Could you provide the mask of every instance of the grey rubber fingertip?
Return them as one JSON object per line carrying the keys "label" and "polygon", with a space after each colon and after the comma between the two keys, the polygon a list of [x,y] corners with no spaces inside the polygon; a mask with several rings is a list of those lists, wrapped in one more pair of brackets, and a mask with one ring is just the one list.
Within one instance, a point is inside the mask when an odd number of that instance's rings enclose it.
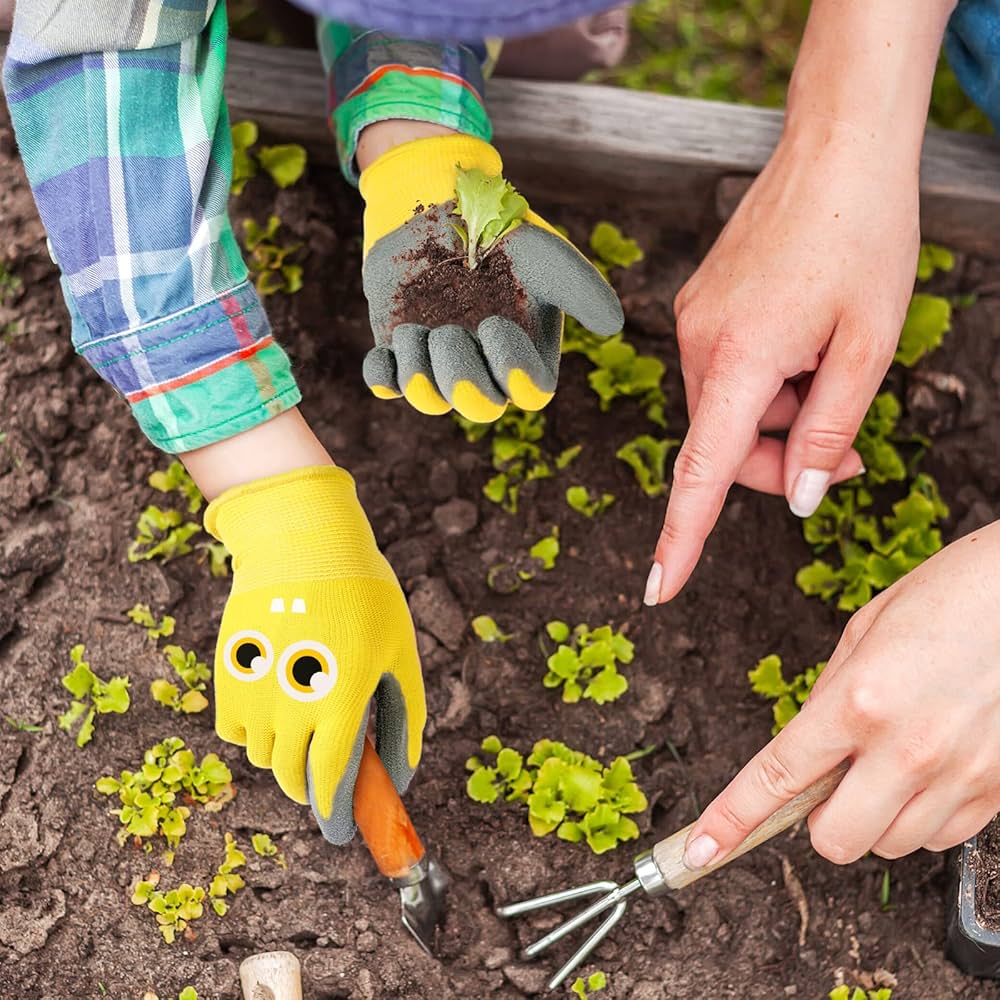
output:
{"label": "grey rubber fingertip", "polygon": [[405,391],[406,387],[413,375],[419,373],[425,375],[436,388],[428,345],[429,328],[418,324],[402,324],[393,331],[392,351],[395,357],[397,378],[401,391]]}
{"label": "grey rubber fingertip", "polygon": [[576,248],[560,237],[529,223],[523,223],[503,240],[515,272],[527,291],[540,301],[549,303],[572,316],[593,333],[609,336],[620,331],[624,323],[623,311],[615,291]]}
{"label": "grey rubber fingertip", "polygon": [[374,347],[366,355],[363,364],[363,377],[369,388],[383,387],[397,393],[401,392],[396,375],[396,362],[392,351],[386,347]]}
{"label": "grey rubber fingertip", "polygon": [[312,779],[312,761],[308,759],[306,772],[309,801],[315,818],[325,839],[337,846],[345,845],[352,840],[356,831],[353,809],[354,790],[360,765],[368,722],[368,711],[365,710],[346,768],[335,792],[331,812],[329,818],[323,818],[316,800]]}
{"label": "grey rubber fingertip", "polygon": [[[494,380],[510,394],[509,378],[511,370],[516,368],[525,372],[541,392],[555,392],[560,358],[558,312],[554,312],[557,320],[555,329],[543,330],[537,346],[520,326],[505,318],[497,316],[488,317],[479,324],[477,335]],[[542,351],[549,359],[543,358]]]}
{"label": "grey rubber fingertip", "polygon": [[408,759],[408,717],[405,700],[398,680],[392,674],[384,674],[375,695],[377,705],[376,722],[376,749],[399,794],[405,792],[416,770],[410,767]]}
{"label": "grey rubber fingertip", "polygon": [[463,381],[471,383],[488,399],[500,406],[506,403],[506,396],[494,382],[485,358],[475,337],[460,325],[446,325],[432,330],[428,337],[429,356],[436,383],[441,394],[458,409],[454,395],[456,383]]}

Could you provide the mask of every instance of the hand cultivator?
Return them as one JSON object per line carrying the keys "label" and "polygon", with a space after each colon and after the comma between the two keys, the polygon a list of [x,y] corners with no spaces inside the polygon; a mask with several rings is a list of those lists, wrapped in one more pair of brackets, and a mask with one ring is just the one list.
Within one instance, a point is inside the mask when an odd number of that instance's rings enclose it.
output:
{"label": "hand cultivator", "polygon": [[622,885],[610,880],[597,881],[499,907],[496,912],[502,917],[510,917],[593,896],[599,897],[584,909],[523,950],[522,957],[527,960],[536,958],[552,946],[601,914],[607,914],[599,925],[548,982],[547,990],[555,989],[577,969],[624,916],[630,896],[641,889],[649,896],[658,896],[670,890],[681,888],[720,868],[799,822],[834,792],[847,770],[846,762],[813,784],[778,810],[755,830],[734,850],[719,862],[698,870],[689,869],[683,862],[684,849],[692,824],[662,840],[651,849],[637,856],[634,861],[634,878]]}

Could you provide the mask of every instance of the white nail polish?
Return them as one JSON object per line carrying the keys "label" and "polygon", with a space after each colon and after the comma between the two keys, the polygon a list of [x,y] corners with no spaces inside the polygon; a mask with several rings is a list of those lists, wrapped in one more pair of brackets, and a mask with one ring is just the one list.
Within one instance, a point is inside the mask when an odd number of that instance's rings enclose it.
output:
{"label": "white nail polish", "polygon": [[662,578],[662,567],[658,562],[654,562],[647,578],[643,600],[645,605],[652,606],[658,604],[659,600],[660,587]]}
{"label": "white nail polish", "polygon": [[800,473],[795,481],[789,504],[792,513],[801,518],[809,517],[816,511],[826,493],[831,477],[830,473],[824,470],[814,469],[805,469]]}

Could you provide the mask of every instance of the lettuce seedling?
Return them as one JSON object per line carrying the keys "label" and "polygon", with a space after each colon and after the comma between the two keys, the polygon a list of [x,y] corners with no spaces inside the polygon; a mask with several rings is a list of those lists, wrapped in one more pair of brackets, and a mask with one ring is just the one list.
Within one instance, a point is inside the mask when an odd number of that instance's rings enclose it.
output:
{"label": "lettuce seedling", "polygon": [[275,239],[281,224],[280,217],[271,214],[265,227],[250,219],[243,220],[248,267],[255,276],[255,286],[260,296],[266,296],[280,291],[290,295],[299,291],[302,287],[303,267],[299,264],[289,262],[289,258],[305,246],[301,242],[281,246]]}
{"label": "lettuce seedling", "polygon": [[540,562],[543,570],[548,571],[554,569],[557,558],[560,552],[559,535],[559,525],[554,525],[549,535],[543,537],[533,544],[529,550],[529,555]]}
{"label": "lettuce seedling", "polygon": [[576,994],[582,1000],[586,1000],[595,993],[603,990],[607,988],[607,975],[602,971],[597,971],[588,976],[586,980],[582,977],[577,977],[570,988],[572,993]]}
{"label": "lettuce seedling", "polygon": [[954,268],[954,254],[950,250],[932,243],[923,243],[920,248],[917,267],[917,279],[921,281],[927,281],[938,271],[949,272]]}
{"label": "lettuce seedling", "polygon": [[137,603],[127,612],[127,616],[130,620],[146,629],[147,636],[155,643],[159,638],[172,636],[176,622],[172,616],[165,615],[158,623],[148,604]]}
{"label": "lettuce seedling", "polygon": [[479,639],[485,643],[499,642],[504,643],[513,638],[513,634],[507,634],[502,631],[493,618],[487,615],[481,615],[474,618],[471,623],[473,630]]}
{"label": "lettuce seedling", "polygon": [[195,652],[185,651],[177,645],[167,645],[163,651],[167,660],[184,686],[183,694],[177,685],[162,679],[157,679],[151,682],[150,691],[154,701],[177,712],[188,714],[199,713],[208,707],[208,701],[204,694],[206,683],[211,678],[211,672],[205,663],[198,660]]}
{"label": "lettuce seedling", "polygon": [[772,710],[774,721],[772,732],[775,735],[795,717],[808,697],[817,679],[826,665],[825,660],[797,675],[789,683],[784,679],[781,658],[774,653],[758,661],[754,669],[747,673],[753,691],[757,694],[773,700]]}
{"label": "lettuce seedling", "polygon": [[175,889],[164,892],[156,888],[159,880],[158,874],[153,878],[139,881],[130,897],[133,904],[143,905],[155,915],[156,923],[166,943],[170,944],[175,941],[177,933],[183,932],[191,921],[201,918],[204,910],[205,889],[184,882]]}
{"label": "lettuce seedling", "polygon": [[165,470],[152,472],[148,479],[149,485],[161,492],[169,494],[175,492],[180,494],[184,498],[187,508],[187,513],[194,514],[200,511],[204,503],[203,495],[184,467],[181,462],[174,460]]}
{"label": "lettuce seedling", "polygon": [[199,532],[200,528],[196,522],[185,522],[182,514],[175,510],[163,510],[151,504],[140,515],[136,525],[136,536],[129,546],[127,557],[129,562],[135,562],[156,559],[166,562],[189,553],[194,550],[189,543],[190,538]]}
{"label": "lettuce seedling", "polygon": [[588,240],[594,256],[591,261],[606,275],[611,267],[627,268],[644,259],[644,252],[634,239],[626,237],[616,225],[607,221],[600,221],[594,227]]}
{"label": "lettuce seedling", "polygon": [[897,397],[890,392],[884,392],[877,395],[868,410],[856,437],[854,444],[865,466],[865,477],[867,482],[877,484],[893,481],[903,481],[906,477],[906,466],[896,446],[900,441],[896,431],[901,412],[901,405]]}
{"label": "lettuce seedling", "polygon": [[605,493],[592,495],[586,486],[577,485],[568,488],[566,492],[566,499],[569,506],[574,510],[588,518],[592,518],[606,511],[614,502],[616,498],[613,494]]}
{"label": "lettuce seedling", "polygon": [[946,298],[917,291],[911,298],[900,336],[894,360],[906,367],[911,367],[924,356],[940,346],[946,332],[951,329],[951,304]]}
{"label": "lettuce seedling", "polygon": [[907,496],[892,506],[892,513],[881,518],[858,512],[871,503],[871,496],[864,489],[839,491],[840,504],[826,496],[813,518],[807,519],[806,537],[814,539],[817,553],[836,543],[841,562],[839,567],[819,558],[797,572],[796,583],[805,594],[830,601],[838,597],[837,608],[852,612],[866,604],[876,592],[884,590],[942,548],[942,539],[937,524],[950,515],[940,496],[936,482],[928,474],[918,474]]}
{"label": "lettuce seedling", "polygon": [[186,805],[177,804],[177,800],[203,804],[207,811],[218,811],[232,796],[232,775],[228,767],[213,753],[206,754],[199,763],[180,738],[166,738],[145,752],[140,769],[136,771],[122,771],[118,778],[105,776],[98,779],[94,786],[100,795],[118,795],[122,807],[112,810],[112,815],[117,815],[122,826],[118,833],[119,844],[124,844],[130,835],[140,842],[142,838],[162,835],[170,848],[176,847],[186,831],[186,821],[192,810]]}
{"label": "lettuce seedling", "polygon": [[231,125],[233,173],[230,192],[237,196],[241,194],[247,182],[258,174],[258,166],[268,174],[279,188],[286,188],[297,182],[303,174],[307,160],[306,149],[296,144],[263,146],[254,154],[250,149],[258,142],[259,132],[256,122],[242,121]]}
{"label": "lettuce seedling", "polygon": [[562,700],[567,703],[577,703],[582,698],[601,704],[617,700],[628,688],[628,680],[617,671],[617,664],[630,664],[634,657],[634,644],[620,632],[613,632],[611,626],[602,626],[592,630],[585,624],[579,624],[572,631],[566,622],[555,620],[547,623],[546,630],[550,638],[558,644],[556,651],[547,658],[548,671],[543,679],[544,686],[553,689],[563,687]]}
{"label": "lettuce seedling", "polygon": [[82,749],[93,737],[96,714],[125,714],[130,704],[128,676],[114,676],[107,682],[102,681],[92,670],[89,663],[84,659],[85,649],[84,644],[78,644],[69,651],[73,669],[62,678],[62,684],[74,697],[69,709],[58,718],[59,729],[70,732],[78,720],[83,717],[75,738],[76,745]]}
{"label": "lettuce seedling", "polygon": [[866,990],[860,987],[854,987],[852,991],[847,985],[840,985],[829,992],[829,1000],[891,1000],[892,990],[888,988]]}
{"label": "lettuce seedling", "polygon": [[500,240],[520,225],[528,210],[527,202],[503,176],[489,176],[477,167],[468,170],[458,167],[455,186],[456,215],[460,216],[465,228],[457,225],[453,227],[460,237],[466,250],[468,268],[475,269],[482,258]]}
{"label": "lettuce seedling", "polygon": [[596,349],[588,352],[588,356],[596,368],[588,374],[588,382],[599,398],[601,411],[608,411],[613,400],[621,396],[636,398],[646,407],[659,405],[661,409],[665,399],[661,386],[666,367],[661,360],[651,355],[640,355],[635,348],[619,335],[603,341]]}
{"label": "lettuce seedling", "polygon": [[636,784],[628,760],[620,756],[605,768],[598,761],[561,743],[545,739],[537,742],[527,760],[516,750],[503,746],[497,736],[489,736],[480,745],[484,752],[495,755],[494,764],[487,765],[474,755],[465,764],[471,774],[467,783],[467,793],[475,802],[495,803],[501,795],[508,801],[526,803],[530,828],[535,836],[541,837],[553,832],[561,839],[574,843],[585,841],[594,853],[600,854],[612,849],[619,843],[638,838],[638,826],[627,815],[642,812],[647,806],[646,797]]}
{"label": "lettuce seedling", "polygon": [[621,446],[616,453],[616,457],[625,462],[633,471],[640,487],[649,497],[656,497],[665,493],[666,460],[671,450],[679,444],[679,440],[670,438],[658,439],[643,433]]}
{"label": "lettuce seedling", "polygon": [[213,877],[207,891],[214,911],[220,917],[225,915],[229,906],[224,897],[235,893],[246,885],[243,877],[235,873],[237,869],[245,866],[246,856],[238,847],[232,834],[227,832],[225,836],[225,855],[224,860]]}
{"label": "lettuce seedling", "polygon": [[252,835],[251,841],[253,849],[258,856],[265,857],[271,857],[278,866],[283,869],[287,869],[287,863],[283,854],[278,849],[268,834],[261,832]]}

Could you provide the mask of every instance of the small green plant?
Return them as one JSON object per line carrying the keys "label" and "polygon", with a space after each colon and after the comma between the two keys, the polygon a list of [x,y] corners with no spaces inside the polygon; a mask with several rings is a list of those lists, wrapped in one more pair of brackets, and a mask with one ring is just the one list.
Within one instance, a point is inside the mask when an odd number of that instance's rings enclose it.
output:
{"label": "small green plant", "polygon": [[556,560],[560,552],[559,535],[559,526],[554,524],[550,533],[533,544],[529,550],[529,556],[539,561],[543,570],[549,571],[555,568]]}
{"label": "small green plant", "polygon": [[162,679],[157,679],[151,682],[150,691],[154,701],[177,712],[188,714],[199,713],[208,707],[208,700],[204,694],[206,683],[211,677],[211,672],[205,663],[198,660],[196,654],[191,651],[185,651],[177,645],[167,645],[162,652],[184,686],[183,694],[177,685]]}
{"label": "small green plant", "polygon": [[953,253],[948,249],[934,243],[923,243],[920,248],[917,269],[917,279],[921,281],[928,281],[937,271],[948,272],[952,271],[955,262]]}
{"label": "small green plant", "polygon": [[74,668],[62,678],[62,685],[74,696],[69,709],[58,718],[59,729],[70,732],[79,720],[84,719],[77,730],[75,740],[77,746],[81,748],[91,741],[94,732],[96,715],[101,714],[125,714],[130,704],[128,676],[114,676],[107,682],[101,680],[92,670],[85,658],[85,648],[83,644],[77,644],[70,651],[70,658]]}
{"label": "small green plant", "polygon": [[204,497],[180,461],[175,460],[164,470],[158,470],[150,474],[148,481],[150,486],[165,494],[178,493],[186,503],[186,513],[191,514],[199,513],[204,503]]}
{"label": "small green plant", "polygon": [[467,169],[459,168],[456,175],[455,197],[457,214],[465,225],[453,227],[461,238],[466,251],[468,268],[473,270],[496,243],[519,226],[528,210],[527,202],[503,176],[490,176],[477,168]]}
{"label": "small green plant", "polygon": [[595,993],[606,989],[607,985],[607,975],[602,971],[597,971],[588,976],[586,980],[582,977],[578,977],[573,983],[570,988],[571,992],[581,998],[581,1000],[586,1000]]}
{"label": "small green plant", "polygon": [[806,538],[812,541],[818,553],[835,544],[842,564],[837,566],[818,558],[798,571],[795,582],[805,594],[819,596],[827,602],[837,598],[838,609],[852,612],[867,603],[875,593],[887,588],[942,547],[941,533],[936,525],[950,513],[941,499],[935,482],[928,474],[918,474],[907,496],[893,505],[892,513],[881,518],[860,512],[872,504],[872,495],[862,488],[838,490],[839,503],[827,496],[805,526]]}
{"label": "small green plant", "polygon": [[774,721],[772,731],[775,735],[795,717],[808,697],[817,679],[826,665],[826,661],[821,662],[797,675],[789,682],[784,679],[781,658],[774,653],[761,659],[754,668],[747,673],[753,691],[757,694],[773,700],[772,710]]}
{"label": "small green plant", "polygon": [[639,354],[634,347],[619,335],[600,342],[599,346],[587,352],[588,357],[596,367],[588,374],[588,382],[599,398],[601,411],[609,410],[612,402],[619,397],[637,398],[646,409],[647,415],[657,423],[663,425],[662,412],[665,399],[661,386],[666,366],[656,356]]}
{"label": "small green plant", "polygon": [[191,921],[202,918],[204,910],[205,889],[184,882],[175,889],[164,892],[158,889],[159,876],[155,872],[152,877],[138,882],[130,897],[132,904],[144,906],[154,914],[158,928],[167,944],[174,943],[177,934],[183,932]]}
{"label": "small green plant", "polygon": [[278,849],[268,834],[262,832],[253,835],[251,839],[252,846],[256,854],[262,857],[268,857],[273,858],[275,863],[283,869],[287,869],[287,863],[283,854]]}
{"label": "small green plant", "polygon": [[485,643],[506,642],[513,638],[513,635],[504,633],[493,618],[487,615],[481,615],[474,618],[471,623],[473,630],[479,639]]}
{"label": "small green plant", "polygon": [[557,837],[572,843],[586,842],[594,853],[601,854],[624,842],[638,837],[638,827],[628,815],[642,812],[647,806],[647,798],[635,782],[629,761],[619,756],[606,768],[596,760],[563,744],[546,739],[538,741],[526,761],[519,751],[504,746],[495,735],[482,740],[481,750],[495,757],[493,764],[485,764],[475,755],[465,763],[471,774],[467,783],[467,794],[475,801],[488,804],[496,802],[501,796],[507,801],[524,803],[527,807],[530,829],[539,838],[555,831]]}
{"label": "small green plant", "polygon": [[574,510],[588,518],[592,518],[606,511],[615,501],[615,496],[609,493],[593,494],[584,486],[578,485],[567,488],[566,499],[569,506]]}
{"label": "small green plant", "polygon": [[840,985],[829,992],[829,1000],[891,1000],[893,990],[886,988],[867,990],[860,987],[851,988],[846,985]]}
{"label": "small green plant", "polygon": [[663,494],[666,488],[666,461],[670,451],[679,444],[679,440],[667,438],[658,439],[644,433],[627,442],[617,450],[616,456],[631,468],[641,489],[650,497],[657,497]]}
{"label": "small green plant", "polygon": [[9,715],[5,715],[4,719],[9,726],[15,731],[29,733],[36,733],[44,731],[44,726],[31,723],[23,720],[19,720]]}
{"label": "small green plant", "polygon": [[303,269],[301,264],[290,262],[289,258],[303,247],[303,242],[281,245],[275,240],[282,222],[278,216],[271,214],[266,225],[262,226],[252,219],[244,219],[245,247],[248,253],[248,267],[255,276],[255,286],[261,297],[280,292],[293,294],[301,290]]}
{"label": "small green plant", "polygon": [[135,623],[145,628],[148,637],[154,642],[162,637],[169,637],[173,635],[176,622],[172,616],[165,615],[158,623],[148,604],[137,603],[127,613],[128,618]]}
{"label": "small green plant", "polygon": [[628,680],[618,672],[617,664],[630,664],[634,657],[634,644],[620,632],[614,632],[609,624],[592,630],[585,624],[580,624],[571,630],[568,624],[555,619],[546,624],[546,633],[557,645],[557,650],[547,658],[548,671],[542,681],[546,688],[563,688],[562,700],[567,703],[577,703],[582,698],[601,704],[617,700],[628,690]]}
{"label": "small green plant", "polygon": [[111,813],[117,815],[122,827],[118,833],[119,844],[124,844],[130,835],[140,843],[143,837],[163,836],[170,848],[176,847],[186,831],[186,821],[192,811],[188,805],[178,804],[178,800],[203,804],[207,811],[218,811],[232,795],[230,769],[213,753],[206,754],[199,763],[180,738],[166,738],[145,752],[138,771],[122,771],[117,779],[109,775],[99,778],[95,784],[98,793],[108,796],[117,795],[122,806]]}
{"label": "small green plant", "polygon": [[890,392],[884,392],[877,395],[868,410],[856,437],[854,444],[865,466],[865,482],[879,484],[891,481],[903,481],[906,477],[906,465],[895,444],[902,442],[895,431],[901,414],[901,405],[897,397]]}
{"label": "small green plant", "polygon": [[880,907],[883,912],[888,912],[894,908],[891,902],[891,870],[887,866],[883,871],[880,887]]}
{"label": "small green plant", "polygon": [[225,836],[225,857],[212,879],[207,892],[213,909],[218,916],[225,916],[229,905],[225,900],[226,895],[233,895],[245,885],[245,880],[235,871],[246,865],[246,856],[238,847],[232,834],[227,832]]}
{"label": "small green plant", "polygon": [[257,143],[259,136],[258,126],[254,122],[246,120],[231,125],[233,153],[233,173],[231,185],[231,193],[238,196],[243,190],[247,182],[258,174],[258,167],[264,170],[279,188],[286,188],[297,182],[304,172],[307,160],[306,149],[296,144],[290,144],[260,147],[255,153],[250,150]]}
{"label": "small green plant", "polygon": [[894,360],[906,367],[911,367],[927,354],[938,347],[951,327],[952,306],[948,299],[940,296],[917,292],[911,297]]}
{"label": "small green plant", "polygon": [[592,261],[606,277],[611,267],[628,268],[644,259],[644,254],[638,243],[633,239],[625,236],[617,226],[607,221],[599,221],[594,227],[588,240],[593,254]]}
{"label": "small green plant", "polygon": [[6,306],[13,302],[19,294],[23,286],[23,280],[17,275],[12,272],[5,261],[0,261],[0,306]]}

